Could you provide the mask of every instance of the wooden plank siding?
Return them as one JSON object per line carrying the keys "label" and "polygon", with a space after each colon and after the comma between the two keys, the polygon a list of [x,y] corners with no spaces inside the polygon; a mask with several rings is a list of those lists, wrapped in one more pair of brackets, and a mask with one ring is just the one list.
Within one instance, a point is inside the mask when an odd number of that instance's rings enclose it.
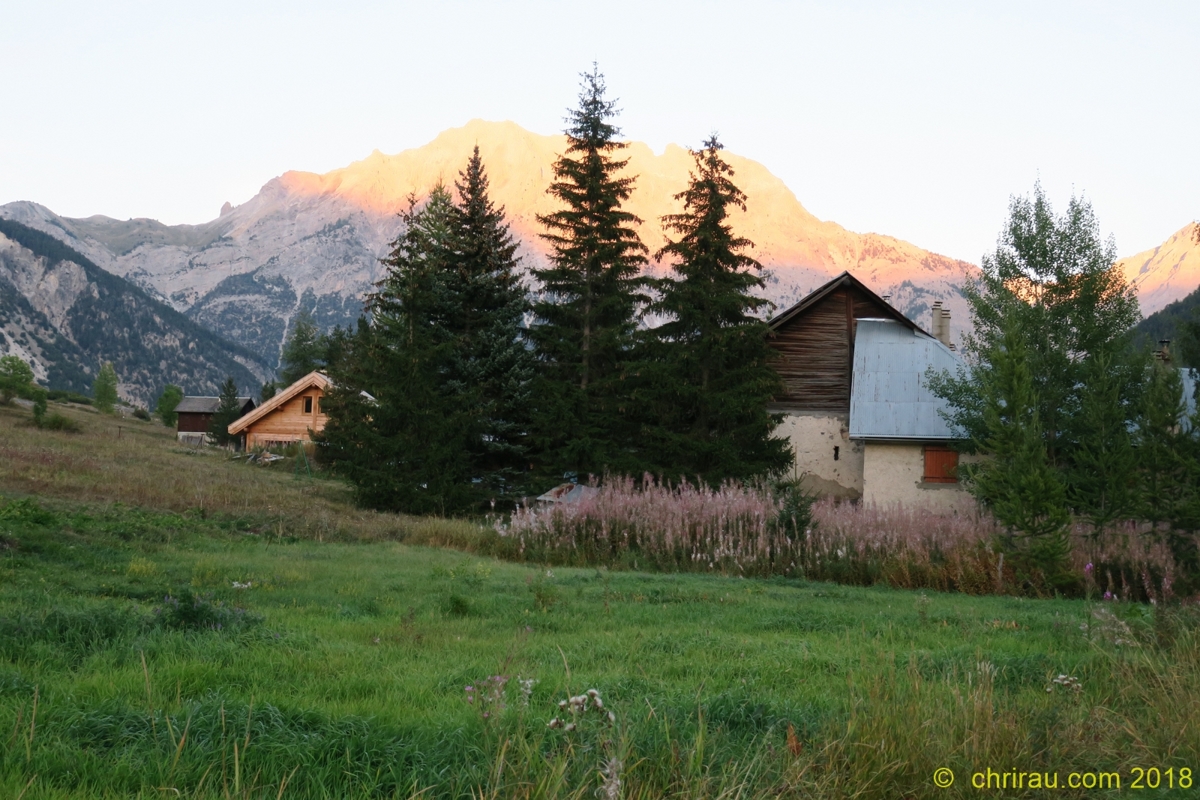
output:
{"label": "wooden plank siding", "polygon": [[785,385],[785,393],[775,401],[781,406],[801,411],[827,411],[848,413],[852,356],[847,328],[847,294],[843,289],[832,293],[802,314],[797,316],[772,333],[770,342],[779,354],[774,365]]}
{"label": "wooden plank siding", "polygon": [[211,422],[212,414],[205,413],[180,412],[177,416],[177,432],[182,432],[203,433],[207,432]]}
{"label": "wooden plank siding", "polygon": [[849,415],[853,362],[853,344],[858,319],[867,318],[899,319],[911,327],[916,327],[898,312],[851,276],[844,274],[779,316],[781,321],[772,324],[769,341],[778,354],[774,365],[784,384],[784,393],[771,404],[775,410],[787,412],[821,412]]}
{"label": "wooden plank siding", "polygon": [[[321,431],[329,419],[321,410],[322,390],[314,386],[287,401],[261,419],[250,424],[246,431],[246,448],[262,447],[275,443],[298,441],[308,441],[311,437],[310,431],[315,432]],[[304,413],[305,398],[312,398],[312,412]]]}

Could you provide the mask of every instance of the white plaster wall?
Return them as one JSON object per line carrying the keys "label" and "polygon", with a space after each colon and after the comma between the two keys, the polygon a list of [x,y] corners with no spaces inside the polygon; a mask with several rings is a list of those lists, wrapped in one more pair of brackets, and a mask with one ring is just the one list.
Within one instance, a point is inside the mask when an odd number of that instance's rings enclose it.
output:
{"label": "white plaster wall", "polygon": [[[848,435],[848,417],[834,414],[802,414],[788,413],[774,435],[788,438],[794,452],[793,477],[800,478],[805,488],[820,495],[856,499],[861,498],[863,491],[863,443],[851,441]],[[836,461],[834,447],[838,448]]]}
{"label": "white plaster wall", "polygon": [[[960,484],[924,483],[924,453],[922,443],[888,443],[866,442],[863,455],[863,502],[881,505],[900,503],[906,506],[923,508],[940,513],[969,513],[975,508],[975,500]],[[960,463],[971,461],[968,456],[960,456]]]}

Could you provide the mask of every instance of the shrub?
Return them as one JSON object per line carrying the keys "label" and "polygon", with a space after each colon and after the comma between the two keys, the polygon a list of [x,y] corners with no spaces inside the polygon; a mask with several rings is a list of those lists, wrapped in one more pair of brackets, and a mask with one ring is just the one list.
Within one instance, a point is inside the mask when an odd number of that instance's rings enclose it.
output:
{"label": "shrub", "polygon": [[151,421],[151,415],[146,409],[138,407],[133,412],[133,417],[139,420],[146,421]]}
{"label": "shrub", "polygon": [[170,630],[236,630],[252,627],[262,622],[262,616],[242,608],[230,607],[212,599],[211,595],[197,595],[189,589],[182,589],[177,596],[169,595],[164,597],[163,604],[155,609],[154,613],[159,625]]}
{"label": "shrub", "polygon": [[82,431],[82,427],[75,421],[57,412],[53,412],[42,417],[39,427],[44,430],[50,430],[71,433],[77,433]]}
{"label": "shrub", "polygon": [[72,403],[84,405],[92,405],[92,400],[90,397],[74,392],[63,390],[48,390],[48,399],[56,402],[67,403]]}
{"label": "shrub", "polygon": [[0,501],[0,522],[20,523],[40,525],[49,525],[57,521],[57,517],[52,513],[46,510],[30,499],[26,498],[21,500]]}

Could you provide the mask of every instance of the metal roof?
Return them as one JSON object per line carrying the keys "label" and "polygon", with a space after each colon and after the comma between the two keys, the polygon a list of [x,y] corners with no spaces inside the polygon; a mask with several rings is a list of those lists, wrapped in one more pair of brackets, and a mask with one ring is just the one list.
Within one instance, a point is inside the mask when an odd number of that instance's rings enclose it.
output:
{"label": "metal roof", "polygon": [[959,357],[941,342],[919,330],[914,330],[893,320],[859,319],[855,336],[849,434],[851,439],[907,440],[949,440],[954,438],[948,424],[938,412],[948,407],[945,401],[933,395],[927,387],[925,374],[928,369],[956,371],[960,363]]}
{"label": "metal roof", "polygon": [[[220,403],[220,397],[196,396],[184,396],[174,410],[178,413],[200,413],[213,414],[218,410]],[[244,409],[247,403],[254,403],[251,397],[238,397],[240,407]]]}

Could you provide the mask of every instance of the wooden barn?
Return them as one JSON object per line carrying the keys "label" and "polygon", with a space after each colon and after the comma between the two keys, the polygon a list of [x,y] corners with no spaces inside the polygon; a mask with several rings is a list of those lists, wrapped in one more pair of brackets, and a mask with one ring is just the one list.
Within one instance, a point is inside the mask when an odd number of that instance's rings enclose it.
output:
{"label": "wooden barn", "polygon": [[[177,419],[177,439],[181,442],[200,446],[208,442],[207,433],[213,416],[219,408],[221,398],[204,396],[185,396],[176,407]],[[257,406],[251,397],[238,397],[243,417]]]}
{"label": "wooden barn", "polygon": [[321,401],[331,384],[330,378],[319,372],[312,372],[298,380],[231,425],[229,429],[230,434],[243,436],[245,449],[282,447],[298,442],[310,441],[313,433],[321,432],[329,418],[321,411]]}
{"label": "wooden barn", "polygon": [[[933,312],[932,336],[846,271],[774,317],[769,324],[769,341],[779,355],[774,364],[784,383],[784,393],[775,399],[770,410],[785,415],[777,434],[789,439],[795,455],[794,473],[808,489],[822,495],[879,502],[899,502],[953,508],[961,497],[951,463],[957,464],[949,429],[938,413],[942,403],[923,387],[926,369],[953,369],[957,358],[949,341],[949,314],[936,303]],[[933,495],[919,491],[935,487],[955,489],[955,495]]]}

